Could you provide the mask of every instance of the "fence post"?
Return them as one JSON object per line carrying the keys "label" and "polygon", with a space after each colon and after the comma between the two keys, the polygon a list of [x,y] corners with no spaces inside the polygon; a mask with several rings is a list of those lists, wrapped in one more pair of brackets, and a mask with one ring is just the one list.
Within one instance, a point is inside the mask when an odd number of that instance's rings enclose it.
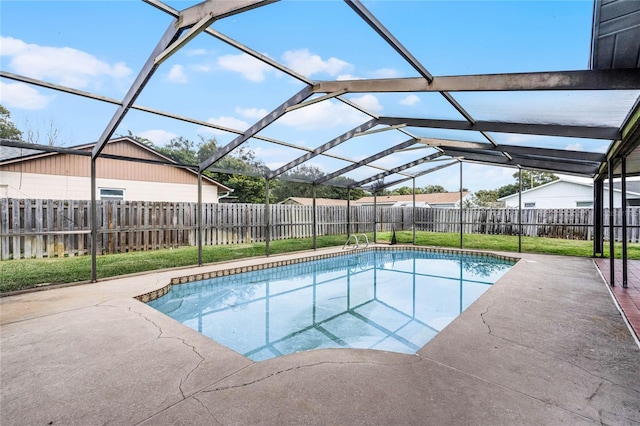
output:
{"label": "fence post", "polygon": [[9,241],[9,237],[5,235],[7,235],[9,231],[9,199],[5,198],[0,200],[0,233],[4,235],[1,238],[1,260],[9,259],[10,246]]}

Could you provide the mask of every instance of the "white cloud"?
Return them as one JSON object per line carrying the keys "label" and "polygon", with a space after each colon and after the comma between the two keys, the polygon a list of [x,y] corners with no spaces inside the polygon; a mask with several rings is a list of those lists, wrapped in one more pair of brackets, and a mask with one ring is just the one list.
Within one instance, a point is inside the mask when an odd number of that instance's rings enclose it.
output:
{"label": "white cloud", "polygon": [[317,74],[325,73],[331,76],[335,76],[351,69],[353,65],[339,59],[332,57],[324,61],[319,55],[309,53],[309,49],[298,49],[300,50],[288,51],[283,54],[283,61],[286,66],[307,77]]}
{"label": "white cloud", "polygon": [[508,134],[500,135],[503,139],[502,144],[509,144],[514,145],[531,143],[535,136],[523,134],[513,134],[512,133]]}
{"label": "white cloud", "polygon": [[274,148],[269,148],[257,147],[253,149],[253,151],[256,157],[263,161],[268,168],[272,170],[275,170],[287,163],[292,153],[284,149]]}
{"label": "white cloud", "polygon": [[258,120],[264,118],[268,113],[269,112],[265,109],[255,108],[243,108],[237,107],[235,110],[238,114],[247,118],[250,118]]}
{"label": "white cloud", "polygon": [[581,143],[574,143],[572,144],[567,145],[565,149],[567,150],[578,151],[583,151],[584,149]]}
{"label": "white cloud", "polygon": [[29,110],[34,110],[45,109],[53,98],[40,94],[35,88],[23,83],[5,83],[0,80],[0,104],[4,105],[8,108],[24,109]]}
{"label": "white cloud", "polygon": [[26,76],[49,81],[76,88],[99,87],[107,77],[116,80],[128,79],[132,71],[123,62],[110,64],[88,53],[68,47],[51,47],[25,43],[24,41],[10,37],[0,37],[0,55],[11,57],[8,66],[11,70]]}
{"label": "white cloud", "polygon": [[[205,121],[209,123],[236,130],[244,131],[250,126],[246,121],[241,120],[234,117],[224,116],[218,117],[212,117]],[[220,130],[215,129],[208,127],[201,127],[199,131],[208,133],[219,134],[228,134],[227,132]]]}
{"label": "white cloud", "polygon": [[327,101],[323,101],[295,110],[284,115],[278,122],[278,123],[295,128],[299,130],[307,130],[326,129],[341,125],[355,125],[360,124],[367,119],[362,113],[351,107],[342,103]]}
{"label": "white cloud", "polygon": [[220,67],[224,69],[237,72],[247,79],[254,82],[259,82],[264,81],[266,72],[273,71],[272,67],[244,53],[237,55],[228,55],[220,56],[217,62]]}
{"label": "white cloud", "polygon": [[366,94],[359,97],[350,98],[351,101],[356,104],[367,110],[367,111],[377,113],[382,112],[383,108],[376,96],[370,94]]}
{"label": "white cloud", "polygon": [[184,84],[188,82],[188,79],[184,71],[184,66],[177,64],[172,66],[167,76],[167,80],[171,82],[180,83]]}
{"label": "white cloud", "polygon": [[164,130],[158,129],[151,129],[153,130],[148,130],[136,133],[136,135],[149,140],[153,142],[156,146],[163,146],[167,144],[171,139],[178,137],[178,135]]}
{"label": "white cloud", "polygon": [[403,105],[411,106],[415,105],[420,102],[420,98],[416,95],[410,94],[398,102]]}
{"label": "white cloud", "polygon": [[211,65],[205,64],[192,64],[188,67],[192,70],[198,72],[207,72],[211,71],[212,67]]}
{"label": "white cloud", "polygon": [[284,162],[266,162],[265,165],[271,170],[276,170],[285,164],[287,164]]}
{"label": "white cloud", "polygon": [[[301,130],[327,129],[341,125],[355,125],[363,123],[368,117],[354,108],[342,103],[331,101],[322,101],[293,111],[284,115],[279,121],[281,124]],[[350,98],[349,100],[370,112],[381,112],[383,108],[376,97],[370,94],[366,94],[362,96]]]}
{"label": "white cloud", "polygon": [[185,52],[186,56],[191,57],[196,56],[200,56],[208,54],[206,49],[199,48],[201,49],[186,49]]}
{"label": "white cloud", "polygon": [[351,74],[341,74],[336,77],[337,82],[338,81],[353,80],[357,80],[362,79]]}
{"label": "white cloud", "polygon": [[395,70],[391,68],[384,68],[373,71],[371,74],[371,78],[394,78],[398,77],[398,72]]}

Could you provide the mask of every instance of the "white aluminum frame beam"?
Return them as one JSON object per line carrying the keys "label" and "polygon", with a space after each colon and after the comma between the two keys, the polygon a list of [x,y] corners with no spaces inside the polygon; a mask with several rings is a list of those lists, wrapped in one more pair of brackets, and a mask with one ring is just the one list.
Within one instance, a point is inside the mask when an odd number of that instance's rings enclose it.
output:
{"label": "white aluminum frame beam", "polygon": [[356,127],[324,144],[310,152],[286,164],[274,171],[268,174],[268,178],[272,179],[278,176],[320,154],[354,137],[355,133],[360,133],[369,129],[377,125],[377,119],[372,119]]}
{"label": "white aluminum frame beam", "polygon": [[495,146],[490,144],[466,141],[428,138],[419,138],[418,141],[430,147],[435,147],[444,149],[451,148],[459,148],[482,151],[492,151],[507,152],[511,154],[532,156],[551,157],[561,159],[569,159],[578,160],[586,162],[601,162],[606,160],[606,155],[599,153],[546,148],[508,145],[503,145]]}
{"label": "white aluminum frame beam", "polygon": [[351,188],[361,187],[366,184],[377,180],[382,179],[385,177],[416,166],[418,165],[435,159],[445,154],[438,152],[433,154],[432,154],[397,167],[390,170],[360,181],[354,184],[350,185]]}
{"label": "white aluminum frame beam", "polygon": [[409,177],[404,178],[391,182],[385,184],[380,186],[376,186],[376,190],[383,190],[401,183],[424,175],[429,174],[442,169],[459,163],[461,161],[455,160],[448,163],[431,168],[418,173]]}
{"label": "white aluminum frame beam", "polygon": [[260,131],[268,126],[285,114],[288,107],[301,103],[312,94],[310,86],[306,86],[296,94],[252,126],[239,136],[217,151],[210,157],[200,163],[200,170],[205,170],[219,160],[228,154],[240,145],[256,135]]}
{"label": "white aluminum frame beam", "polygon": [[475,92],[492,91],[549,91],[560,90],[577,91],[600,90],[640,90],[640,72],[635,69],[612,69],[610,70],[590,70],[501,74],[490,74],[451,76],[438,76],[429,81],[423,78],[401,78],[358,80],[346,80],[315,82],[312,90],[317,93],[328,93],[343,90],[349,93],[423,92],[440,92],[471,91]]}
{"label": "white aluminum frame beam", "polygon": [[556,161],[533,158],[526,158],[513,155],[513,160],[509,160],[501,155],[491,154],[484,152],[467,151],[460,149],[446,149],[446,155],[458,157],[464,160],[471,160],[487,164],[502,165],[506,165],[515,167],[520,166],[530,169],[534,169],[579,175],[591,177],[598,171],[599,163],[583,163],[579,164],[572,162],[557,160]]}
{"label": "white aluminum frame beam", "polygon": [[[270,3],[276,0],[242,0],[226,1],[206,0],[206,1],[186,9],[171,23],[152,52],[122,101],[119,107],[99,138],[92,152],[92,159],[98,157],[117,128],[162,61],[175,52],[196,35],[217,19],[228,16]],[[179,40],[183,31],[197,24],[197,28],[193,31],[188,33],[185,41]]]}
{"label": "white aluminum frame beam", "polygon": [[340,176],[353,170],[385,157],[395,152],[406,148],[416,144],[419,141],[415,139],[410,139],[404,142],[366,158],[358,162],[326,175],[312,182],[317,185],[328,181],[338,176]]}
{"label": "white aluminum frame beam", "polygon": [[615,127],[598,126],[598,127],[551,124],[518,123],[493,121],[478,121],[471,123],[465,121],[455,120],[424,119],[400,117],[380,117],[379,124],[385,124],[390,125],[406,123],[408,127],[442,128],[442,129],[465,130],[485,132],[511,133],[584,138],[613,140],[620,139],[621,134],[619,129]]}
{"label": "white aluminum frame beam", "polygon": [[[359,0],[345,0],[349,6],[395,50],[430,83],[434,77],[426,69],[382,24]],[[475,123],[474,118],[455,100],[451,94],[445,91],[440,91],[441,95],[471,124]],[[490,142],[495,144],[495,141],[485,132],[480,133]]]}
{"label": "white aluminum frame beam", "polygon": [[[43,81],[15,74],[0,70],[0,77],[35,85],[41,87],[108,103],[116,105],[120,105],[120,101],[116,99],[104,96]],[[235,129],[196,119],[167,112],[136,104],[133,104],[130,109],[138,110],[160,116],[219,130],[240,135],[244,134],[242,130]],[[252,138],[274,144],[312,153],[312,148],[301,146],[275,139],[258,135],[254,135]],[[358,161],[337,155],[325,152],[320,155],[354,164]],[[379,166],[369,166],[385,172],[387,169]],[[226,169],[223,173],[230,173]],[[222,169],[218,169],[214,171],[222,171]]]}

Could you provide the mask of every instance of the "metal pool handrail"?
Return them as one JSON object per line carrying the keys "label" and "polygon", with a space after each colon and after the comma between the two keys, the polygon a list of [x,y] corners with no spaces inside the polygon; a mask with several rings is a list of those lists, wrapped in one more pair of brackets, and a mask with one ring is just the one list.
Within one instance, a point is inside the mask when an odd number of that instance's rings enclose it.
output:
{"label": "metal pool handrail", "polygon": [[[352,238],[352,236],[355,240],[355,245],[351,248],[354,249],[358,249],[359,247],[359,240],[357,235],[355,234],[350,234],[348,238],[343,247],[343,250],[347,249],[348,245]],[[365,248],[369,247],[369,242],[368,237],[365,233],[359,235],[364,236],[366,243]]]}

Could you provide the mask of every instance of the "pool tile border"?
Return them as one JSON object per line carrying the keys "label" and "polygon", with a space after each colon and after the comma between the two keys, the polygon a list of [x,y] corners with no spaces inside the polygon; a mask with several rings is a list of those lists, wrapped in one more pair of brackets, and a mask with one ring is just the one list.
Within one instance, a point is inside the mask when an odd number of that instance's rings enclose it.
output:
{"label": "pool tile border", "polygon": [[383,247],[378,246],[370,248],[354,249],[346,251],[319,254],[291,259],[271,261],[263,263],[194,274],[172,278],[168,284],[156,290],[133,297],[144,303],[150,302],[167,294],[173,285],[177,285],[220,277],[261,270],[318,260],[343,256],[354,253],[361,253],[373,251],[419,251],[432,252],[446,254],[457,254],[462,253],[476,256],[487,257],[516,262],[521,259],[515,257],[487,252],[481,252],[458,249],[435,248],[431,247],[399,246],[387,246]]}

